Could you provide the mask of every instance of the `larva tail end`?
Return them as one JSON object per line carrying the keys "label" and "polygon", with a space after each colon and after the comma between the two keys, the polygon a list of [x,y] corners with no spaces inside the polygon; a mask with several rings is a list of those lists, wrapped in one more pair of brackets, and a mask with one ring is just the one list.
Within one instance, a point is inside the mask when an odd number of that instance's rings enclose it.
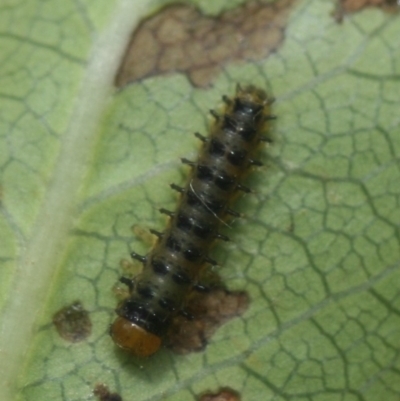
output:
{"label": "larva tail end", "polygon": [[139,357],[146,357],[155,353],[161,346],[161,338],[147,331],[126,319],[122,317],[117,317],[117,318],[110,327],[110,334],[115,344],[120,347]]}

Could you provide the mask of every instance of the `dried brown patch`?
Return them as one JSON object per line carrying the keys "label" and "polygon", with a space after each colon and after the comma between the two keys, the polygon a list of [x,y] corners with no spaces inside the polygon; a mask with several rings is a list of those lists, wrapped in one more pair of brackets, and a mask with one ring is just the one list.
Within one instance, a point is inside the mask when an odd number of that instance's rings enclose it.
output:
{"label": "dried brown patch", "polygon": [[386,12],[394,12],[399,11],[400,8],[396,0],[338,0],[338,4],[337,9],[335,13],[335,17],[340,23],[343,19],[344,15],[351,13],[359,12],[365,8],[370,7],[376,7],[381,9]]}
{"label": "dried brown patch", "polygon": [[107,386],[103,384],[97,384],[93,390],[93,394],[97,397],[98,397],[99,401],[123,401],[121,396],[117,393],[110,393],[110,392]]}
{"label": "dried brown patch", "polygon": [[260,0],[248,2],[241,6],[223,13],[216,17],[205,16],[196,7],[180,4],[170,5],[162,9],[156,14],[144,20],[133,34],[121,66],[116,78],[116,87],[122,87],[131,82],[138,81],[148,77],[175,72],[185,73],[195,87],[207,87],[227,63],[265,59],[279,47],[283,41],[286,24],[292,6],[297,0],[280,0],[273,3],[265,3]]}
{"label": "dried brown patch", "polygon": [[199,400],[200,401],[240,401],[241,399],[239,393],[231,389],[227,388],[223,389],[222,389],[216,393],[207,393],[202,396]]}
{"label": "dried brown patch", "polygon": [[181,316],[175,317],[172,324],[165,341],[166,346],[172,349],[175,353],[184,354],[203,350],[207,344],[208,341],[220,326],[230,320],[241,315],[247,310],[249,303],[249,298],[245,292],[235,291],[231,292],[221,288],[217,288],[212,290],[207,294],[195,292],[189,297],[187,308],[194,317],[193,321]]}
{"label": "dried brown patch", "polygon": [[77,301],[63,308],[54,314],[53,318],[53,322],[58,333],[62,338],[70,342],[76,343],[84,340],[91,334],[92,324],[88,313],[80,302]]}

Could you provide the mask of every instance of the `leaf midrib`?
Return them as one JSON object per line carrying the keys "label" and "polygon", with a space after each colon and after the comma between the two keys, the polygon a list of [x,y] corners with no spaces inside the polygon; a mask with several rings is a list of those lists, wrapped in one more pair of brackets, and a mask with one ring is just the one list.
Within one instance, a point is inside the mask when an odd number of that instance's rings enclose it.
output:
{"label": "leaf midrib", "polygon": [[35,323],[46,302],[52,278],[56,273],[62,259],[76,208],[90,165],[91,157],[98,132],[98,125],[104,110],[113,92],[113,80],[132,30],[152,4],[153,0],[134,2],[130,0],[119,0],[107,26],[95,39],[78,94],[71,114],[69,126],[62,137],[60,151],[51,181],[32,229],[32,237],[23,249],[15,270],[12,287],[9,292],[10,297],[5,306],[0,333],[1,354],[0,363],[0,387],[3,401],[10,401],[15,399],[17,376],[23,369],[24,358],[27,354],[33,336]]}

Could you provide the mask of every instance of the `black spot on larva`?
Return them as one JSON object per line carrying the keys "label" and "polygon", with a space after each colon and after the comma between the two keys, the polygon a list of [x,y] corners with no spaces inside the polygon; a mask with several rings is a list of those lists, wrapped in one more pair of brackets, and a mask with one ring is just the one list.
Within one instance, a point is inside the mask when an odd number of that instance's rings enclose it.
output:
{"label": "black spot on larva", "polygon": [[233,117],[229,115],[225,115],[224,118],[222,128],[225,131],[236,132],[237,128],[237,122]]}
{"label": "black spot on larva", "polygon": [[179,241],[172,235],[168,237],[166,241],[166,245],[170,250],[179,252],[181,249],[181,247]]}
{"label": "black spot on larva", "polygon": [[191,219],[187,216],[183,214],[180,213],[177,218],[177,227],[182,230],[186,232],[190,231],[192,228],[192,224]]}
{"label": "black spot on larva", "polygon": [[224,146],[220,141],[213,139],[210,141],[209,150],[210,155],[216,156],[220,156],[224,155],[225,151],[225,147]]}
{"label": "black spot on larva", "polygon": [[187,284],[191,283],[191,281],[189,277],[183,272],[181,271],[176,273],[172,275],[174,282],[181,285],[183,284]]}
{"label": "black spot on larva", "polygon": [[201,256],[201,252],[196,248],[188,248],[183,252],[185,256],[186,259],[191,262],[194,262],[200,259]]}
{"label": "black spot on larva", "polygon": [[235,166],[241,166],[243,163],[245,159],[246,155],[246,151],[242,150],[233,150],[228,153],[227,158],[230,163]]}
{"label": "black spot on larva", "polygon": [[177,228],[187,233],[191,231],[198,237],[204,239],[208,238],[212,233],[212,227],[204,222],[200,222],[195,219],[191,218],[184,214],[180,213],[177,217]]}
{"label": "black spot on larva", "polygon": [[123,308],[124,313],[132,315],[136,315],[138,312],[139,311],[144,309],[143,305],[133,298],[128,298],[121,306],[122,310]]}
{"label": "black spot on larva", "polygon": [[173,184],[172,188],[180,193],[180,200],[174,213],[162,208],[159,210],[170,217],[167,228],[163,232],[153,231],[159,237],[152,250],[144,258],[133,252],[132,256],[144,263],[143,271],[137,276],[129,287],[130,296],[120,303],[116,311],[119,316],[110,328],[110,332],[117,345],[141,356],[150,355],[158,349],[174,317],[185,313],[185,304],[193,288],[200,285],[202,272],[209,264],[217,264],[209,255],[215,239],[229,240],[226,236],[218,232],[233,217],[240,217],[240,214],[232,210],[232,203],[241,191],[248,190],[242,181],[255,161],[260,143],[268,138],[267,125],[270,114],[270,101],[265,92],[252,86],[243,88],[239,87],[234,98],[224,97],[225,106],[222,111],[213,113],[216,117],[210,130],[210,136],[206,138],[199,134],[195,135],[201,140],[202,145],[197,161],[181,159],[190,173],[185,187]]}
{"label": "black spot on larva", "polygon": [[216,185],[221,189],[225,191],[231,190],[235,183],[235,180],[231,177],[227,175],[223,174],[221,174],[217,176],[215,180]]}
{"label": "black spot on larva", "polygon": [[160,306],[165,309],[166,309],[171,312],[175,311],[177,308],[176,309],[176,304],[173,300],[166,298],[161,298],[159,301]]}
{"label": "black spot on larva", "polygon": [[151,263],[153,270],[157,275],[166,275],[168,272],[168,266],[165,262],[158,260],[152,260]]}
{"label": "black spot on larva", "polygon": [[206,225],[203,226],[197,225],[195,226],[194,227],[194,231],[193,229],[194,234],[200,238],[205,239],[207,239],[213,232],[211,227]]}
{"label": "black spot on larva", "polygon": [[204,180],[209,181],[213,179],[213,174],[212,169],[206,166],[202,166],[200,165],[198,166],[197,167],[197,178],[201,180]]}
{"label": "black spot on larva", "polygon": [[213,213],[214,214],[219,214],[224,208],[225,204],[217,200],[212,200],[204,200],[203,202],[206,207],[206,209]]}
{"label": "black spot on larva", "polygon": [[257,133],[253,126],[249,125],[243,125],[242,127],[238,128],[238,132],[243,139],[247,142],[249,142],[253,140]]}
{"label": "black spot on larva", "polygon": [[187,202],[189,206],[198,206],[202,204],[201,200],[199,198],[192,190],[188,190],[186,194],[187,198]]}
{"label": "black spot on larva", "polygon": [[156,292],[153,288],[153,286],[149,283],[139,282],[137,286],[137,291],[139,295],[145,299],[151,299],[155,297],[156,293]]}

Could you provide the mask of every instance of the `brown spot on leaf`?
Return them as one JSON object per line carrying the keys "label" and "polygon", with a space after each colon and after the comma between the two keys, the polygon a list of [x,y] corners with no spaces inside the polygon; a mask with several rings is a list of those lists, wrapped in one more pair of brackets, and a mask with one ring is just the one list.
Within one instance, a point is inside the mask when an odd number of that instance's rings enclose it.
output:
{"label": "brown spot on leaf", "polygon": [[338,22],[342,22],[344,15],[352,13],[358,12],[368,7],[375,7],[380,8],[384,11],[389,12],[394,12],[399,11],[400,8],[397,0],[338,0],[337,9],[335,13],[335,17]]}
{"label": "brown spot on leaf", "polygon": [[207,393],[203,394],[199,400],[200,401],[240,401],[241,399],[239,393],[233,390],[228,388],[223,388],[225,389],[222,389],[216,393]]}
{"label": "brown spot on leaf", "polygon": [[193,315],[194,319],[190,320],[182,316],[175,317],[164,343],[177,354],[184,354],[203,350],[207,344],[208,341],[220,326],[230,320],[241,315],[248,309],[249,299],[245,292],[235,291],[232,292],[221,288],[216,288],[207,293],[193,292],[189,298],[187,306],[188,311]]}
{"label": "brown spot on leaf", "polygon": [[103,384],[97,384],[93,390],[93,394],[97,397],[98,397],[99,401],[122,401],[122,397],[117,393],[110,393],[110,392],[107,386]]}
{"label": "brown spot on leaf", "polygon": [[184,73],[195,87],[207,87],[227,63],[248,61],[265,59],[280,46],[284,38],[284,32],[287,20],[292,6],[297,0],[281,0],[271,3],[266,3],[260,0],[246,2],[243,6],[221,13],[218,17],[204,16],[198,8],[189,5],[175,4],[163,8],[156,14],[144,20],[134,32],[116,79],[116,87],[122,87],[129,83],[153,76],[176,72]]}
{"label": "brown spot on leaf", "polygon": [[53,315],[53,322],[57,331],[61,337],[67,341],[75,343],[85,340],[91,333],[92,325],[88,312],[87,312],[79,301],[75,301],[75,302],[61,309]]}

